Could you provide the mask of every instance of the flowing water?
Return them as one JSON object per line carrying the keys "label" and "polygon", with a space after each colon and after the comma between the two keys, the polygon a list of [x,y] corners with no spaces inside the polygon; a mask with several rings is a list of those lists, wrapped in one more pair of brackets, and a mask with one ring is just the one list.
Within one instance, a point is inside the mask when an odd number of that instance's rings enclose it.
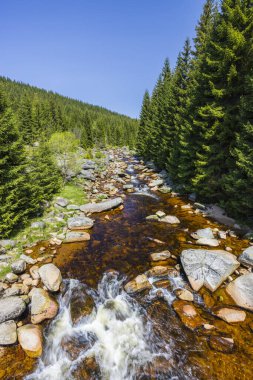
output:
{"label": "flowing water", "polygon": [[[164,264],[175,266],[183,249],[192,247],[189,242],[189,232],[208,226],[217,227],[216,223],[208,221],[200,215],[193,215],[179,207],[186,203],[181,199],[150,191],[149,187],[137,177],[134,167],[136,162],[132,160],[128,165],[127,171],[131,176],[134,192],[126,196],[123,211],[114,210],[109,212],[110,220],[104,219],[105,213],[95,216],[95,224],[91,234],[91,240],[86,243],[64,244],[59,251],[54,263],[61,268],[64,280],[64,289],[59,296],[58,300],[60,307],[57,317],[44,328],[45,344],[42,357],[36,362],[23,357],[17,349],[5,363],[10,367],[9,374],[16,373],[3,379],[50,380],[168,380],[251,379],[253,353],[252,334],[248,326],[251,316],[247,316],[247,321],[239,326],[229,325],[222,321],[215,319],[210,311],[211,307],[220,305],[221,299],[228,305],[230,301],[222,289],[212,294],[206,290],[194,294],[194,303],[201,316],[227,336],[232,336],[236,342],[236,349],[230,354],[213,351],[208,344],[208,334],[204,331],[191,331],[184,326],[173,309],[172,304],[176,297],[175,290],[189,286],[187,280],[182,272],[173,274],[164,278],[151,278],[152,290],[130,297],[124,290],[124,283],[154,266],[149,259],[149,253],[169,249],[178,259],[170,259]],[[159,210],[178,216],[181,222],[179,226],[173,227],[166,224],[147,221],[145,217]],[[224,248],[226,244],[232,247],[234,253],[239,254],[248,243],[238,239],[228,238],[226,242],[222,242],[220,248]],[[14,367],[11,359],[14,355],[18,368]]]}

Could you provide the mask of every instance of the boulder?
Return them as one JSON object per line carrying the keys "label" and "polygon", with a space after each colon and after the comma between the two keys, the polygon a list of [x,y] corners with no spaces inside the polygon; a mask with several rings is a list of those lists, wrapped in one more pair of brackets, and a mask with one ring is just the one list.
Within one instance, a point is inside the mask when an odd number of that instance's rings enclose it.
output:
{"label": "boulder", "polygon": [[176,216],[168,215],[164,217],[163,216],[160,220],[159,218],[159,221],[162,222],[170,224],[179,224],[180,222],[180,221]]}
{"label": "boulder", "polygon": [[165,216],[166,216],[165,212],[159,210],[159,211],[156,212],[156,215],[160,218],[164,217]]}
{"label": "boulder", "polygon": [[77,242],[81,242],[90,240],[90,234],[86,232],[81,232],[73,231],[71,232],[67,232],[64,242],[67,243]]}
{"label": "boulder", "polygon": [[146,217],[146,220],[157,221],[159,220],[159,217],[156,215],[150,215]]}
{"label": "boulder", "polygon": [[0,299],[0,323],[5,322],[5,321],[15,319],[21,316],[26,309],[26,305],[24,301],[19,297],[15,296],[11,296],[13,297],[9,297]]}
{"label": "boulder", "polygon": [[150,254],[151,260],[154,261],[162,261],[166,260],[170,258],[171,254],[168,250],[166,250],[159,252]]}
{"label": "boulder", "polygon": [[226,288],[227,293],[231,296],[237,305],[243,308],[253,311],[253,273],[248,273],[250,274],[245,274],[239,277],[233,281],[229,283],[229,284]]}
{"label": "boulder", "polygon": [[34,265],[36,262],[36,260],[31,258],[31,257],[28,256],[24,254],[23,253],[20,257],[20,259],[24,260],[27,264]]}
{"label": "boulder", "polygon": [[123,189],[126,190],[133,189],[134,188],[133,184],[125,184],[124,186],[123,184]]}
{"label": "boulder", "polygon": [[37,324],[41,322],[46,319],[51,319],[55,317],[58,311],[58,305],[56,301],[57,300],[55,300],[49,296],[48,292],[43,289],[35,288],[34,288],[31,293],[32,293],[31,300],[31,321],[33,324]]}
{"label": "boulder", "polygon": [[59,196],[56,200],[56,205],[57,205],[64,208],[65,207],[69,204],[69,201],[67,199],[60,197]]}
{"label": "boulder", "polygon": [[242,322],[245,320],[246,316],[246,315],[245,311],[235,309],[231,308],[220,308],[219,310],[215,312],[215,315],[224,320],[224,321],[229,323]]}
{"label": "boulder", "polygon": [[0,324],[0,346],[15,344],[17,340],[17,332],[16,323],[12,320],[11,320],[1,323]]}
{"label": "boulder", "polygon": [[18,279],[18,275],[17,275],[13,273],[7,273],[6,277],[5,275],[5,280],[10,283],[13,283],[17,281]]}
{"label": "boulder", "polygon": [[156,179],[158,180],[154,180],[149,183],[149,185],[151,188],[156,187],[162,186],[164,184],[164,180],[162,179]]}
{"label": "boulder", "polygon": [[146,272],[147,276],[150,277],[163,277],[168,276],[175,277],[179,274],[177,270],[172,267],[166,266],[155,266]]}
{"label": "boulder", "polygon": [[21,260],[18,260],[12,263],[11,268],[13,272],[13,273],[18,274],[23,274],[21,273],[25,272],[26,268],[26,263],[23,259],[19,259]]}
{"label": "boulder", "polygon": [[199,229],[195,232],[192,234],[191,235],[194,239],[198,239],[197,240],[202,238],[209,239],[214,239],[214,236],[211,228],[207,227],[209,228]]}
{"label": "boulder", "polygon": [[135,279],[127,283],[124,288],[127,293],[135,293],[140,292],[147,289],[151,289],[152,287],[146,275],[144,274],[140,275],[138,275]]}
{"label": "boulder", "polygon": [[83,179],[89,180],[94,182],[96,179],[94,175],[92,170],[86,170],[82,169],[80,173],[80,177],[85,178]]}
{"label": "boulder", "polygon": [[54,264],[50,263],[51,264],[46,264],[40,267],[39,272],[39,274],[43,283],[49,291],[56,292],[59,290],[62,280],[61,272],[60,271]]}
{"label": "boulder", "polygon": [[181,300],[177,300],[172,303],[173,308],[181,320],[184,325],[188,328],[192,330],[194,330],[203,326],[207,323],[206,322],[200,315],[197,310],[192,304],[189,304],[185,301]]}
{"label": "boulder", "polygon": [[242,264],[247,266],[249,267],[253,267],[253,246],[251,246],[244,250],[243,252],[239,257],[238,259]]}
{"label": "boulder", "polygon": [[117,197],[117,198],[112,199],[104,201],[105,202],[95,203],[91,203],[80,206],[80,210],[85,213],[97,213],[109,210],[117,207],[122,204],[123,204],[123,200],[121,197]]}
{"label": "boulder", "polygon": [[82,166],[83,171],[84,170],[94,170],[96,167],[96,165],[94,161],[86,159]]}
{"label": "boulder", "polygon": [[78,205],[73,204],[69,204],[68,206],[67,204],[67,208],[66,206],[67,210],[72,210],[70,211],[75,210],[79,210],[80,208],[80,206]]}
{"label": "boulder", "polygon": [[72,217],[68,219],[67,223],[70,230],[79,230],[92,228],[94,224],[94,221],[90,218],[83,216],[75,216],[77,217]]}
{"label": "boulder", "polygon": [[42,330],[40,326],[35,325],[31,324],[27,324],[27,325],[22,326],[17,329],[18,339],[19,342],[22,348],[26,353],[29,357],[35,358],[41,356],[42,352],[42,342],[43,344],[42,336]]}
{"label": "boulder", "polygon": [[213,335],[209,337],[209,344],[212,349],[219,352],[226,353],[232,353],[234,348],[234,341],[232,338],[217,336]]}
{"label": "boulder", "polygon": [[190,249],[186,249],[181,254],[181,262],[183,266],[184,270],[193,289],[197,291],[203,286],[206,286],[209,290],[214,291],[239,267],[239,263],[234,255],[225,251],[221,250]]}

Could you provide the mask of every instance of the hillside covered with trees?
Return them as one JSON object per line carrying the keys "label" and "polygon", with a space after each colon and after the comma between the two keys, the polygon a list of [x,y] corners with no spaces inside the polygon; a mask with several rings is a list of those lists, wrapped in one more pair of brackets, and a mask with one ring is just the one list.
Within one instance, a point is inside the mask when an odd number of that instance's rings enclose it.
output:
{"label": "hillside covered with trees", "polygon": [[195,192],[200,200],[217,203],[225,207],[230,214],[253,221],[253,51],[253,9],[251,0],[222,0],[219,6],[212,0],[207,0],[197,27],[193,48],[188,38],[178,57],[175,69],[171,70],[168,59],[165,63],[151,96],[145,92],[140,118],[140,125],[137,152],[146,159],[152,159],[158,166],[167,170],[178,190],[186,193]]}
{"label": "hillside covered with trees", "polygon": [[67,173],[75,163],[78,147],[88,150],[94,147],[99,148],[110,146],[125,146],[134,147],[138,128],[138,122],[128,117],[112,112],[100,107],[94,106],[20,83],[1,77],[0,82],[0,220],[0,234],[1,238],[10,236],[16,229],[22,227],[29,218],[39,215],[43,210],[45,205],[62,186],[66,181]]}

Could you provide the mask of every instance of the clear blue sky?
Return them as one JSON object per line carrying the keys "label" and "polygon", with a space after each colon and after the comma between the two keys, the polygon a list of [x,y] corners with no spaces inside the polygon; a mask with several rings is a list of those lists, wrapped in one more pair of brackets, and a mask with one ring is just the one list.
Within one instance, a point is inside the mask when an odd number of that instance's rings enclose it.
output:
{"label": "clear blue sky", "polygon": [[205,0],[2,0],[0,6],[0,74],[27,83],[53,91],[135,117],[139,115],[140,106],[145,89],[151,90],[161,70],[165,57],[169,58],[172,66],[174,66],[178,52],[182,48],[185,38],[194,36],[196,24]]}

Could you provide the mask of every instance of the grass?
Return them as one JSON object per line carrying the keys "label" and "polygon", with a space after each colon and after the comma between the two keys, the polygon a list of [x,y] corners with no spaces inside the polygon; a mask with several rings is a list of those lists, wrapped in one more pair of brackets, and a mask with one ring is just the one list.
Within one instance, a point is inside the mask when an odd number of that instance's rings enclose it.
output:
{"label": "grass", "polygon": [[9,265],[6,267],[1,269],[0,272],[0,280],[4,278],[5,277],[7,273],[9,273],[11,269],[11,266]]}
{"label": "grass", "polygon": [[75,184],[68,183],[63,187],[61,191],[58,195],[60,197],[62,197],[69,200],[69,201],[73,204],[81,205],[88,201],[86,201],[85,194],[82,188]]}

